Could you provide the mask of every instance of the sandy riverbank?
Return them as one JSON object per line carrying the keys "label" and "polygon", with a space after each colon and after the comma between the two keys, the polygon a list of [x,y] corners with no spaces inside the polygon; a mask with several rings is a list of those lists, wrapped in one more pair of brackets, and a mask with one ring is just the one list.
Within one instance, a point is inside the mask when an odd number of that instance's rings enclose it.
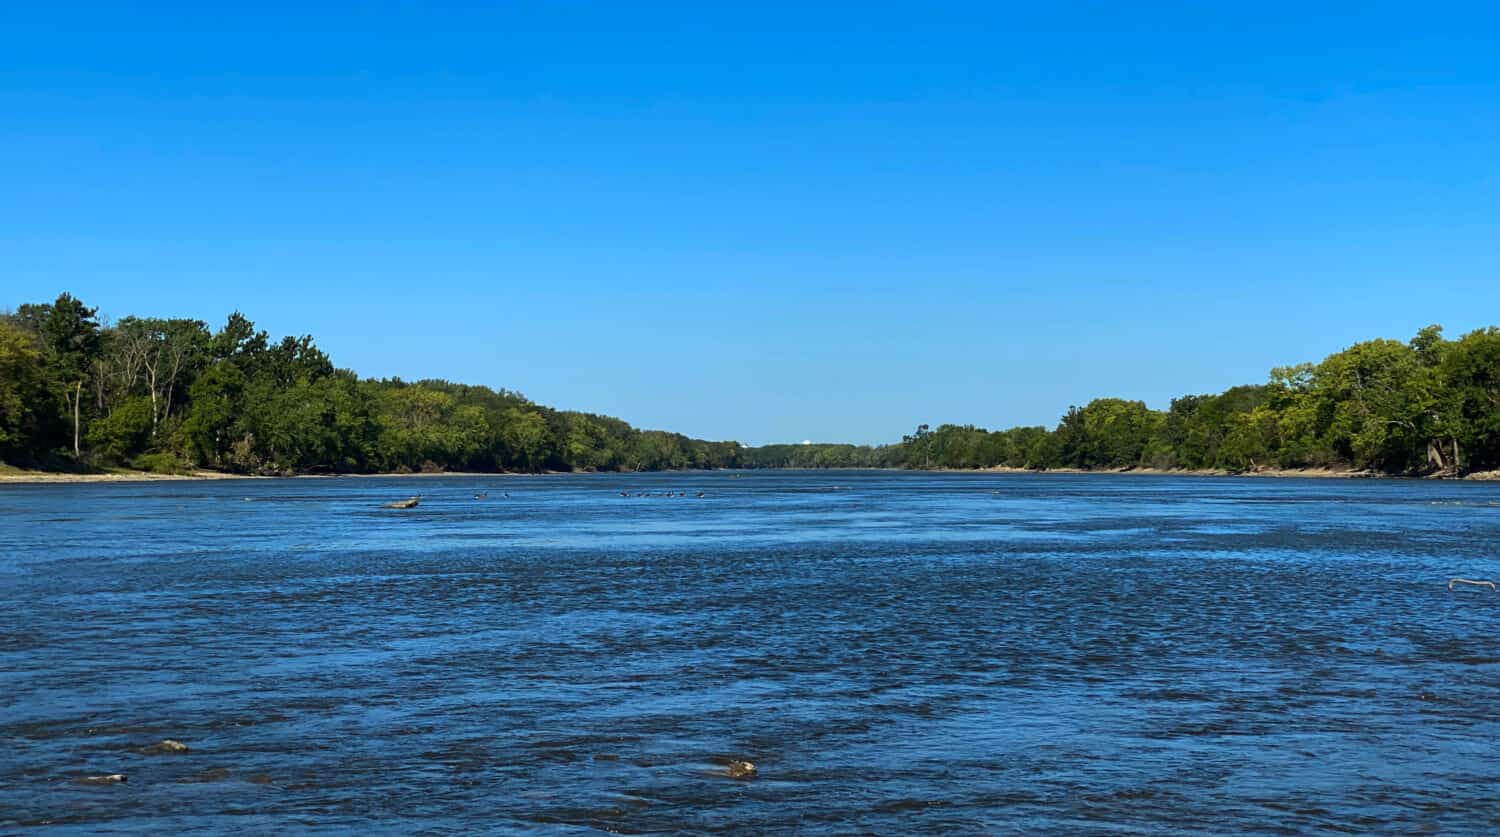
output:
{"label": "sandy riverbank", "polygon": [[1086,475],[1091,474],[1177,476],[1274,478],[1355,479],[1452,479],[1478,481],[1500,481],[1500,471],[1475,472],[1459,477],[1445,476],[1411,477],[1360,470],[1346,470],[1323,468],[1289,469],[1270,468],[1253,471],[1239,472],[1220,469],[1184,469],[1134,468],[1099,469],[1057,468],[1044,471],[999,466],[982,469],[932,469],[932,473],[993,473]]}
{"label": "sandy riverbank", "polygon": [[8,468],[0,472],[0,484],[21,483],[85,483],[218,480],[252,478],[237,475],[206,471],[177,475],[124,470],[95,473],[50,472]]}
{"label": "sandy riverbank", "polygon": [[931,469],[935,473],[994,473],[1083,475],[1092,474],[1225,477],[1229,476],[1307,478],[1370,478],[1387,476],[1364,471],[1346,471],[1322,468],[1304,469],[1269,469],[1253,472],[1237,472],[1220,469],[1165,469],[1144,467],[1099,469],[1057,468],[1040,471],[1029,469],[997,466],[983,469]]}
{"label": "sandy riverbank", "polygon": [[203,470],[187,474],[162,474],[121,469],[95,473],[50,472],[11,468],[7,466],[0,470],[0,484],[37,483],[173,482],[215,480],[249,480],[359,478],[400,477],[428,478],[435,477],[507,477],[538,476],[533,474],[446,472],[435,473],[337,474],[305,474],[286,477],[245,475]]}
{"label": "sandy riverbank", "polygon": [[[76,473],[37,471],[0,466],[0,484],[37,483],[87,483],[225,480],[248,479],[262,480],[271,479],[388,478],[398,477],[435,478],[441,477],[506,478],[546,476],[570,472],[546,472],[541,474],[472,472],[346,474],[305,474],[286,477],[244,475],[202,470],[187,474],[160,474],[120,469],[97,473]],[[1061,474],[1190,476],[1276,478],[1383,479],[1406,479],[1402,477],[1362,471],[1339,470],[1323,468],[1297,469],[1270,469],[1239,473],[1223,470],[1175,470],[1144,468],[1090,470],[1067,468],[1039,471],[1001,466],[981,469],[930,469],[929,473],[972,473]],[[1500,471],[1474,472],[1456,479],[1472,481],[1500,481]],[[899,471],[905,469],[877,469]]]}

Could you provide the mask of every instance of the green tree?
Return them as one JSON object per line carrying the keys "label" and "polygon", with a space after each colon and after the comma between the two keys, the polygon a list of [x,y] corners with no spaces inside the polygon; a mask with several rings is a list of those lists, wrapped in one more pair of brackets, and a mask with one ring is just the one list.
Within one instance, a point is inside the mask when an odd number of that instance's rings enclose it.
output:
{"label": "green tree", "polygon": [[506,460],[514,467],[527,471],[539,471],[548,457],[550,442],[550,434],[544,417],[537,411],[512,408],[506,412],[501,429],[501,436],[507,452]]}
{"label": "green tree", "polygon": [[93,453],[112,461],[121,462],[142,451],[151,437],[153,430],[153,407],[149,398],[139,396],[128,399],[106,416],[90,423],[87,437]]}
{"label": "green tree", "polygon": [[1445,383],[1444,397],[1440,401],[1441,419],[1437,424],[1451,451],[1451,459],[1445,464],[1454,469],[1491,469],[1500,467],[1500,329],[1492,327],[1469,333],[1451,345],[1442,358],[1441,373]]}
{"label": "green tree", "polygon": [[84,387],[100,347],[100,330],[96,309],[88,307],[68,293],[62,293],[53,303],[24,305],[18,310],[18,319],[32,328],[40,337],[50,376],[66,404],[71,418],[73,456],[81,457],[81,408]]}
{"label": "green tree", "polygon": [[48,390],[42,351],[31,333],[0,318],[0,460],[31,462],[40,458],[44,422],[53,412],[52,397]]}
{"label": "green tree", "polygon": [[245,374],[238,365],[222,359],[208,368],[192,385],[189,391],[189,409],[183,423],[183,429],[197,462],[214,467],[222,466],[230,452],[236,421],[240,413],[246,382]]}
{"label": "green tree", "polygon": [[1415,351],[1406,344],[1391,340],[1375,340],[1359,343],[1322,361],[1314,373],[1312,393],[1328,404],[1327,439],[1334,449],[1358,467],[1398,473],[1410,470],[1423,460],[1430,429],[1424,426],[1434,405],[1436,375],[1421,364]]}
{"label": "green tree", "polygon": [[174,405],[186,392],[208,358],[211,339],[205,323],[195,320],[126,317],[117,325],[118,339],[129,368],[135,370],[152,408],[151,435],[155,436],[161,423],[171,418]]}
{"label": "green tree", "polygon": [[1140,465],[1146,446],[1161,424],[1163,417],[1145,406],[1144,402],[1108,398],[1095,400],[1083,408],[1072,407],[1057,428],[1061,446],[1061,458],[1067,465],[1082,468],[1136,467]]}

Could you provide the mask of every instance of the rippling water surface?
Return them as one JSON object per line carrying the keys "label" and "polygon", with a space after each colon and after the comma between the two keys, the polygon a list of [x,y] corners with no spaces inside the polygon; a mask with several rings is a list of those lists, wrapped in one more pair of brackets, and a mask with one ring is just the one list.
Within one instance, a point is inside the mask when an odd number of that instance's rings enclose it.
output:
{"label": "rippling water surface", "polygon": [[[757,472],[735,473],[0,486],[0,827],[55,824],[79,830],[279,829],[673,833],[967,833],[1494,832],[1500,828],[1500,594],[1445,588],[1450,576],[1500,578],[1500,487],[1467,484],[1108,476]],[[188,743],[185,755],[142,752],[166,737]],[[380,503],[421,492],[418,509],[383,510]],[[726,776],[730,759],[756,763],[753,779]],[[80,785],[80,777],[119,772],[127,784]]]}

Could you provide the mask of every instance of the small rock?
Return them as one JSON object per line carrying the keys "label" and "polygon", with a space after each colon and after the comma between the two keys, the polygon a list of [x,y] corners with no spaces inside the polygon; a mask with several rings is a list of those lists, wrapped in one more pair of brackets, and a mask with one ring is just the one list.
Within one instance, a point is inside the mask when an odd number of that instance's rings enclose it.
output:
{"label": "small rock", "polygon": [[725,767],[726,773],[730,778],[739,779],[749,779],[756,775],[757,769],[755,765],[751,762],[743,760],[730,760]]}
{"label": "small rock", "polygon": [[148,754],[181,754],[189,752],[190,747],[179,741],[171,739],[165,739],[159,743],[143,749],[142,752]]}
{"label": "small rock", "polygon": [[116,774],[109,774],[83,777],[76,780],[79,784],[98,785],[104,785],[128,782],[127,777],[123,774]]}

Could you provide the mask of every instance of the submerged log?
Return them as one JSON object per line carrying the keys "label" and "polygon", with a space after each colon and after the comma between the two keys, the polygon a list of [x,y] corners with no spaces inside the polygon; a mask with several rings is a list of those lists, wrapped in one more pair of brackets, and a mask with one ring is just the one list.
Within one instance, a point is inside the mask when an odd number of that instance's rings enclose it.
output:
{"label": "submerged log", "polygon": [[416,507],[419,503],[419,495],[406,499],[385,504],[383,508],[394,509],[408,509]]}
{"label": "submerged log", "polygon": [[1496,582],[1485,580],[1473,580],[1461,578],[1452,578],[1448,584],[1448,589],[1451,593],[1455,585],[1466,585],[1482,587],[1487,587],[1493,591],[1497,590]]}

